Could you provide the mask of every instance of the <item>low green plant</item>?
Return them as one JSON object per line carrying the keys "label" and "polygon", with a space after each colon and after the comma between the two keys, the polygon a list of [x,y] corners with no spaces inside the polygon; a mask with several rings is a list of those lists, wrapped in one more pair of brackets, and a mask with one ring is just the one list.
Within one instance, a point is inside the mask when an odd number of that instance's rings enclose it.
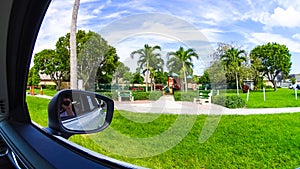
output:
{"label": "low green plant", "polygon": [[153,91],[151,92],[150,92],[149,96],[149,100],[158,100],[162,95],[162,91]]}
{"label": "low green plant", "polygon": [[135,100],[149,100],[149,98],[150,92],[135,91],[132,91],[132,95],[133,95]]}
{"label": "low green plant", "polygon": [[218,95],[220,96],[213,96],[212,99],[212,103],[216,104],[221,105],[228,108],[242,108],[246,106],[244,105],[246,105],[244,100],[239,96],[234,95],[228,96],[222,96]]}
{"label": "low green plant", "polygon": [[225,107],[226,100],[226,96],[217,95],[219,96],[216,95],[214,96],[212,96],[212,98],[211,102],[215,104],[220,105]]}
{"label": "low green plant", "polygon": [[174,97],[175,101],[194,101],[192,100],[196,97],[199,97],[199,91],[194,91],[195,90],[186,92],[178,91],[174,92]]}
{"label": "low green plant", "polygon": [[230,108],[241,108],[245,107],[245,101],[239,96],[226,96],[225,107]]}
{"label": "low green plant", "polygon": [[105,96],[114,100],[117,100],[118,98],[118,93],[115,91],[108,91],[110,92],[104,91],[98,91],[97,93]]}

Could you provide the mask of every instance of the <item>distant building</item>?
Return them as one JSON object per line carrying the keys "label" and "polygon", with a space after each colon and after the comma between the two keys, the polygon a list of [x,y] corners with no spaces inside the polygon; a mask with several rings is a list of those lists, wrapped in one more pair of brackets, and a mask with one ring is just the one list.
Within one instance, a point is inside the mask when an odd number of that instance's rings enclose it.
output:
{"label": "distant building", "polygon": [[[50,75],[43,74],[39,74],[41,82],[40,80],[40,83],[37,85],[42,86],[56,86],[56,85],[52,80],[50,77]],[[66,89],[70,88],[70,83],[68,79],[66,81],[64,78],[61,84],[61,88],[60,86],[61,89]]]}
{"label": "distant building", "polygon": [[299,83],[300,85],[300,74],[291,74],[290,76],[289,74],[289,79],[294,78],[296,79],[296,83]]}
{"label": "distant building", "polygon": [[57,85],[51,80],[50,75],[43,74],[39,74],[40,80],[41,80],[39,84],[38,83],[39,86],[44,85]]}

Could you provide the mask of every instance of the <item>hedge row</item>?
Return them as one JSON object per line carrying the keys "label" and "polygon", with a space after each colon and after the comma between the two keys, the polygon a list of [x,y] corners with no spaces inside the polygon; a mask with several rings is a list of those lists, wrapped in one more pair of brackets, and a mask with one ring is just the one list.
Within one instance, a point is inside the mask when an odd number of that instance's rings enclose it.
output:
{"label": "hedge row", "polygon": [[[132,91],[132,95],[134,96],[134,100],[157,100],[162,96],[162,92],[160,91],[144,92],[136,91]],[[112,92],[98,92],[98,93],[106,96],[114,100],[118,100],[118,93],[114,91]],[[126,100],[126,99],[125,97],[124,100]],[[129,98],[127,99],[128,101],[129,99]],[[121,99],[123,100],[123,98]]]}
{"label": "hedge row", "polygon": [[185,92],[175,91],[174,93],[174,97],[175,101],[193,101],[194,98],[199,96],[199,95],[198,91],[191,91]]}

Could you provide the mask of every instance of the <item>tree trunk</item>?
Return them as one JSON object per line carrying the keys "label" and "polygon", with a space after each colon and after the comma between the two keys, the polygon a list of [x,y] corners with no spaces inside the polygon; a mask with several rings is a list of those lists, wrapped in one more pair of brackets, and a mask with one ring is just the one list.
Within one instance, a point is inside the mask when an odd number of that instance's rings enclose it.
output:
{"label": "tree trunk", "polygon": [[276,90],[277,92],[277,84],[275,79],[274,79],[271,81],[274,87],[273,86],[275,92]]}
{"label": "tree trunk", "polygon": [[148,70],[147,68],[146,75],[146,79],[145,77],[146,81],[146,92],[148,92]]}
{"label": "tree trunk", "polygon": [[78,88],[77,83],[77,59],[76,42],[76,35],[77,23],[77,19],[79,8],[80,0],[75,0],[73,8],[71,24],[70,39],[70,88],[72,89],[76,89]]}
{"label": "tree trunk", "polygon": [[188,86],[187,85],[187,81],[186,72],[184,70],[184,82],[185,92],[187,92]]}
{"label": "tree trunk", "polygon": [[237,72],[235,72],[236,84],[237,96],[239,96],[239,88],[238,85],[239,87],[238,80],[238,76]]}

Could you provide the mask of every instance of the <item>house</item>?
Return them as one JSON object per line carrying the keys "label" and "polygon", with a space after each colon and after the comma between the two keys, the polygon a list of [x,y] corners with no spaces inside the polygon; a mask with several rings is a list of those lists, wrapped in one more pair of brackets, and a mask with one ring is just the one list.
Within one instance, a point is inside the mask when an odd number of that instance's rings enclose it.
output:
{"label": "house", "polygon": [[[39,74],[41,82],[40,80],[40,83],[37,85],[42,86],[56,86],[55,81],[54,83],[50,77],[50,75],[43,74]],[[70,83],[68,79],[66,81],[64,78],[61,84],[61,88],[60,86],[61,89],[66,89],[70,88]]]}
{"label": "house", "polygon": [[295,78],[296,79],[296,83],[300,83],[300,74],[293,74],[289,75],[290,80],[291,78]]}
{"label": "house", "polygon": [[51,80],[50,75],[43,74],[39,74],[40,80],[41,80],[39,84],[38,83],[39,86],[46,85],[55,85],[53,86],[57,85]]}

